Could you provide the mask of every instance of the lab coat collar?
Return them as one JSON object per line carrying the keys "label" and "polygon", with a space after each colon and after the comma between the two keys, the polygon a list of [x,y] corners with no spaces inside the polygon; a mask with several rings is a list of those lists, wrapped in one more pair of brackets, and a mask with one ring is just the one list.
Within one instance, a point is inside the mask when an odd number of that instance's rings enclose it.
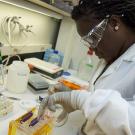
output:
{"label": "lab coat collar", "polygon": [[131,62],[135,61],[135,42],[123,55],[123,60],[126,61]]}
{"label": "lab coat collar", "polygon": [[94,83],[95,81],[98,77],[104,68],[105,68],[106,64],[105,60],[103,59],[101,59],[98,64],[96,69],[95,70],[94,74],[91,81],[91,90],[94,90]]}
{"label": "lab coat collar", "polygon": [[125,61],[130,62],[135,61],[135,44],[134,44],[129,48],[128,49],[128,50],[116,60],[113,62],[103,74],[100,78],[100,79],[105,77],[111,74],[115,71],[118,70],[122,62]]}

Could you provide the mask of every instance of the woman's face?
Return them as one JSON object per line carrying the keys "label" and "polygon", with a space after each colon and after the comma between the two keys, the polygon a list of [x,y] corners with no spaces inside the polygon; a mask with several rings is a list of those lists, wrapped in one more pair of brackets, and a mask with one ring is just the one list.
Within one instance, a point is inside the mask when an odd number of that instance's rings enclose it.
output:
{"label": "woman's face", "polygon": [[[114,19],[116,18],[109,20],[104,33],[102,38],[97,47],[92,50],[94,50],[96,55],[100,58],[101,58],[105,59],[108,63],[113,61],[118,58],[123,42],[124,42],[123,38],[122,34],[123,35],[121,30],[117,30],[116,32],[115,27],[117,24],[120,28],[120,22],[116,20]],[[81,20],[76,21],[77,29],[80,36],[82,37],[88,34],[90,30],[91,30],[98,24],[103,20],[100,20],[100,21],[96,19],[92,16],[88,18],[79,19]]]}

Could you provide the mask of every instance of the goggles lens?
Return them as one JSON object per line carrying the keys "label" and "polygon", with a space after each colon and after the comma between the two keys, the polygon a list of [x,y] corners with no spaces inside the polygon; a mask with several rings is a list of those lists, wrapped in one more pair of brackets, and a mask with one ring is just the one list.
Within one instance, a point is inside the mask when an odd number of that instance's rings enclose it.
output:
{"label": "goggles lens", "polygon": [[86,36],[82,37],[82,39],[84,43],[84,45],[88,46],[86,47],[96,48],[101,40],[105,31],[107,25],[108,19],[104,19],[104,20],[94,27]]}

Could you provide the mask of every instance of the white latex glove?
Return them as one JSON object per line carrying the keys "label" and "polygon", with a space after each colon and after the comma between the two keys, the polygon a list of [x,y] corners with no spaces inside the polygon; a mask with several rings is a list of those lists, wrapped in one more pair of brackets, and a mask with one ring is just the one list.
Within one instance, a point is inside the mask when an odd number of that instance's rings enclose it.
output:
{"label": "white latex glove", "polygon": [[56,110],[56,106],[54,105],[58,104],[62,105],[64,110],[63,111],[61,115],[60,114],[59,119],[63,119],[67,113],[74,112],[72,111],[78,110],[82,110],[83,106],[85,102],[90,96],[91,94],[89,92],[85,91],[71,91],[67,92],[62,92],[56,93],[52,95],[51,95],[47,98],[46,98],[41,102],[38,112],[38,117],[40,118],[44,113],[45,108],[48,107],[51,111],[55,111]]}
{"label": "white latex glove", "polygon": [[76,110],[82,110],[82,108],[84,104],[87,99],[88,98],[90,97],[90,93],[86,91],[70,91],[68,92],[62,92],[56,93],[50,96],[49,97],[48,102],[48,106],[50,110],[54,111],[55,109],[55,104],[59,104],[63,106],[64,110],[68,113],[72,112]]}
{"label": "white latex glove", "polygon": [[[61,83],[59,83],[57,84],[51,88],[49,90],[49,94],[53,95],[52,94],[54,93],[64,91],[72,91],[70,89]],[[44,98],[42,102],[40,104],[38,112],[38,118],[42,117],[42,116],[44,113],[46,107],[48,107],[48,98],[50,97],[45,97],[47,98]],[[53,107],[51,106],[50,108],[54,108],[51,110],[55,111],[54,106]],[[64,114],[62,115],[65,115],[65,112],[63,112]],[[65,116],[60,116],[63,117]]]}

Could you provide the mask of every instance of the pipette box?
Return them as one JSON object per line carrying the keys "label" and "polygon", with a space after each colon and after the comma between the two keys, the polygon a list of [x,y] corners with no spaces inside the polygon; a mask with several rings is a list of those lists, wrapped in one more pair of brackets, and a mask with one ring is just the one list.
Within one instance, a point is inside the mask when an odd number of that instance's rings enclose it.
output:
{"label": "pipette box", "polygon": [[50,135],[54,125],[54,118],[53,116],[49,114],[50,115],[44,115],[44,118],[40,120],[37,122],[35,122],[37,114],[36,109],[37,108],[34,108],[22,116],[15,120],[12,120],[9,125],[8,135]]}
{"label": "pipette box", "polygon": [[28,85],[29,83],[29,85],[32,89],[30,90],[33,90],[35,92],[40,92],[48,90],[49,86],[49,84],[45,81],[44,77],[40,76],[42,75],[37,74],[33,74],[31,73],[29,77]]}
{"label": "pipette box", "polygon": [[46,76],[46,77],[51,79],[55,79],[61,76],[63,72],[63,68],[51,63],[47,62],[43,60],[41,60],[37,58],[30,58],[26,59],[23,61],[29,65],[30,68],[31,66],[31,71],[42,74],[42,75]]}

